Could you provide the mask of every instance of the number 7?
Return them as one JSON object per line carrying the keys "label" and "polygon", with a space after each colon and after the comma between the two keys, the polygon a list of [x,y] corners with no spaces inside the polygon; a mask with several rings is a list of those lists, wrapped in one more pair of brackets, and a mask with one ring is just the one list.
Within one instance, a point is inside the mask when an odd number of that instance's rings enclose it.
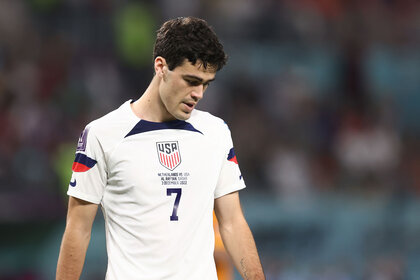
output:
{"label": "number 7", "polygon": [[180,200],[182,192],[182,189],[180,188],[168,188],[167,191],[167,196],[171,196],[174,193],[176,193],[176,196],[173,209],[172,215],[170,216],[170,220],[173,221],[178,221],[178,218],[177,213],[178,207]]}

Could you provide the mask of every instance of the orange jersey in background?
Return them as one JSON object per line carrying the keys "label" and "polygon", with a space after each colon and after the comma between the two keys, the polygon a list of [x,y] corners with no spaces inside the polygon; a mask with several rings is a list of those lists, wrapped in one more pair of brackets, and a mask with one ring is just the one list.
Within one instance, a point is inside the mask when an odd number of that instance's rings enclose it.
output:
{"label": "orange jersey in background", "polygon": [[219,231],[219,227],[217,219],[213,211],[213,221],[215,237],[215,246],[214,255],[217,273],[218,279],[221,280],[233,280],[233,267],[229,257],[224,247],[222,239]]}

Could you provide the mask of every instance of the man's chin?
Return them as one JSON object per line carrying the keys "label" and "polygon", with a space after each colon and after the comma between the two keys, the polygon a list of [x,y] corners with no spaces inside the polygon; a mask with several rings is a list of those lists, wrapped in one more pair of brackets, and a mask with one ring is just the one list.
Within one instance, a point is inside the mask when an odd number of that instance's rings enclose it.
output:
{"label": "man's chin", "polygon": [[174,117],[179,120],[184,121],[188,120],[191,116],[191,113],[188,113],[184,112],[175,116]]}

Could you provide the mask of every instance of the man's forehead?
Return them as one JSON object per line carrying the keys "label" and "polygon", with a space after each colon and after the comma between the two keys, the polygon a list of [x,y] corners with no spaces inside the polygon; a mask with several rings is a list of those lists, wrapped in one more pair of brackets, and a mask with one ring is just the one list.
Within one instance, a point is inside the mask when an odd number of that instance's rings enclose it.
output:
{"label": "man's forehead", "polygon": [[217,71],[213,68],[209,67],[209,64],[206,68],[202,63],[198,62],[195,62],[197,63],[193,64],[189,61],[187,59],[184,63],[174,69],[174,71],[178,72],[180,74],[184,77],[195,78],[206,82],[207,81],[211,81],[215,79],[215,76]]}
{"label": "man's forehead", "polygon": [[216,67],[215,67],[210,64],[205,65],[201,60],[197,60],[195,64],[192,64],[189,60],[185,59],[183,63],[179,66],[177,66],[183,68],[186,70],[197,70],[201,72],[212,74],[215,74],[217,71]]}

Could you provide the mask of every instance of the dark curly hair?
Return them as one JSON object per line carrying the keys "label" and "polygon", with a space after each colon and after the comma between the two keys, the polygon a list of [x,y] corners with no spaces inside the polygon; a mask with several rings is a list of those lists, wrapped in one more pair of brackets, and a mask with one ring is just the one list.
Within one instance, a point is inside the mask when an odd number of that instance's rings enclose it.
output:
{"label": "dark curly hair", "polygon": [[186,58],[194,65],[198,62],[203,64],[204,68],[208,67],[213,68],[217,71],[221,69],[227,62],[227,57],[223,49],[223,45],[219,41],[215,33],[205,20],[193,17],[179,17],[165,22],[157,32],[153,55],[155,59],[158,56],[165,58],[169,69],[172,70],[183,63]]}

